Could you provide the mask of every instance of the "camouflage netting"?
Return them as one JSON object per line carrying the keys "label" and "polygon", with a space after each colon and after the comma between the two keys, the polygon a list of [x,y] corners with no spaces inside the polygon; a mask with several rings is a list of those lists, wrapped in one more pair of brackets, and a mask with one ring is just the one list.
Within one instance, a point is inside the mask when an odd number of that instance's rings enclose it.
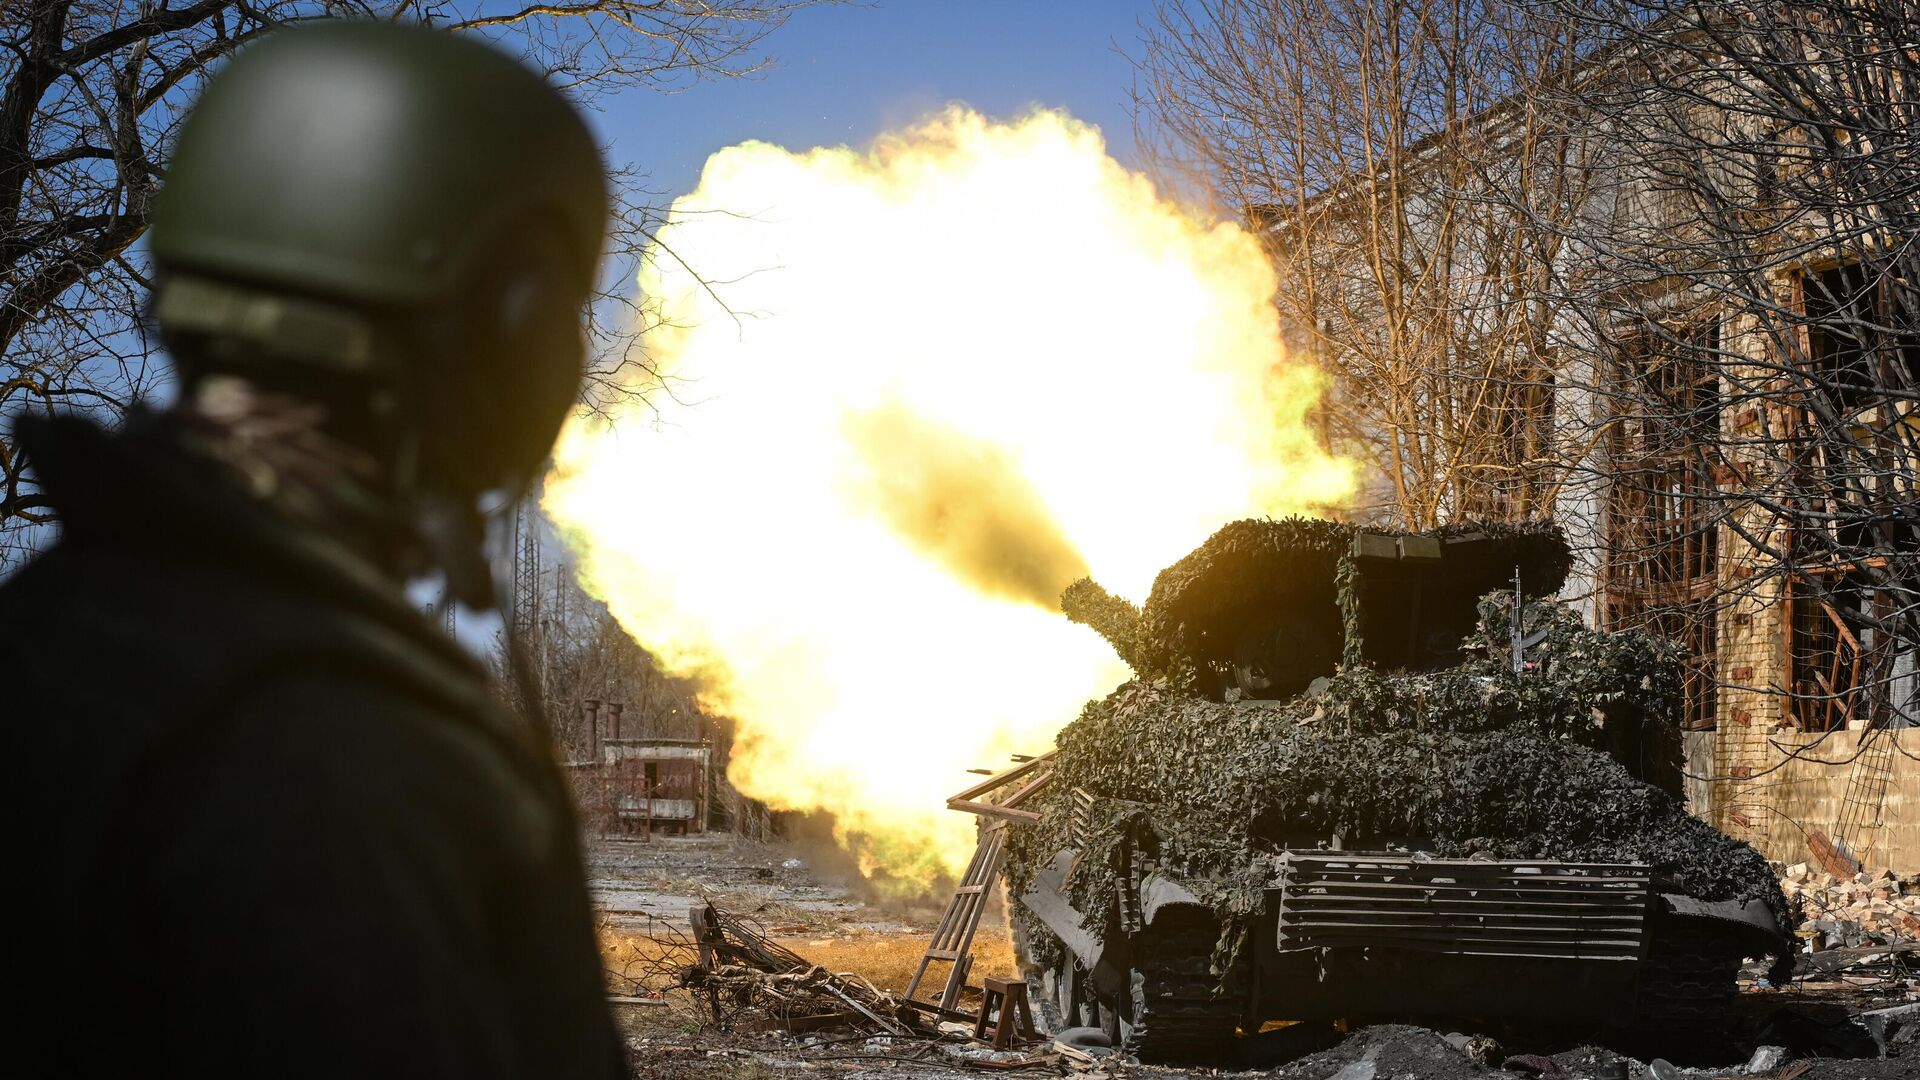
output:
{"label": "camouflage netting", "polygon": [[[1247,519],[1227,524],[1196,549],[1158,575],[1143,610],[1113,595],[1091,580],[1078,581],[1062,595],[1061,606],[1068,617],[1101,633],[1141,677],[1182,679],[1190,672],[1201,646],[1199,628],[1225,629],[1239,612],[1291,602],[1301,590],[1318,587],[1332,599],[1335,586],[1350,571],[1356,526],[1316,519],[1291,517],[1280,519]],[[1547,522],[1483,523],[1452,524],[1419,535],[1442,540],[1483,536],[1495,542],[1472,557],[1454,552],[1447,572],[1500,583],[1517,567],[1529,594],[1550,595],[1559,589],[1571,567],[1571,553],[1557,526]]]}
{"label": "camouflage netting", "polygon": [[1126,663],[1137,672],[1164,672],[1170,660],[1167,650],[1146,633],[1140,609],[1129,601],[1114,595],[1092,580],[1083,578],[1069,586],[1061,596],[1061,608],[1070,620],[1090,627],[1103,636]]}
{"label": "camouflage netting", "polygon": [[1782,916],[1785,904],[1770,868],[1757,852],[1694,818],[1669,795],[1637,779],[1605,751],[1626,727],[1674,725],[1681,691],[1681,658],[1674,645],[1640,633],[1595,633],[1561,604],[1530,602],[1524,614],[1528,631],[1546,629],[1545,640],[1528,652],[1529,670],[1516,676],[1508,649],[1511,593],[1495,593],[1481,601],[1481,629],[1468,639],[1464,666],[1427,675],[1385,674],[1349,666],[1321,696],[1227,704],[1208,701],[1180,676],[1133,680],[1086,710],[1059,734],[1058,772],[1034,828],[1016,830],[1009,844],[1008,873],[1016,893],[1066,841],[1069,793],[1077,787],[1098,797],[1101,810],[1069,889],[1082,912],[1113,911],[1113,865],[1126,838],[1158,847],[1157,862],[1195,884],[1222,914],[1229,946],[1239,917],[1258,908],[1266,853],[1338,832],[1352,849],[1416,840],[1438,855],[1647,863],[1662,889],[1708,900],[1760,898]]}

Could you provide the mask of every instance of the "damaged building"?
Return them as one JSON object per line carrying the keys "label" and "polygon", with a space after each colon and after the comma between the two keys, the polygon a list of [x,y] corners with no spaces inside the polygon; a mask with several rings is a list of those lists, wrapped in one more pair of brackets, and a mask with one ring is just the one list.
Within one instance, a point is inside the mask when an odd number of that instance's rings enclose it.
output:
{"label": "damaged building", "polygon": [[[1806,54],[1793,79],[1764,79],[1784,45],[1718,34],[1674,15],[1591,54],[1578,69],[1410,144],[1377,148],[1394,167],[1249,212],[1283,270],[1302,279],[1279,300],[1300,352],[1317,358],[1334,383],[1325,430],[1334,448],[1376,466],[1355,518],[1419,527],[1467,517],[1559,520],[1576,553],[1561,596],[1596,627],[1650,630],[1682,645],[1685,802],[1695,814],[1782,864],[1813,863],[1816,872],[1920,874],[1920,473],[1920,267],[1906,242],[1920,220],[1903,195],[1907,120],[1833,87],[1878,86],[1895,77],[1817,21],[1780,36]],[[1407,281],[1376,275],[1367,253],[1397,244]]]}

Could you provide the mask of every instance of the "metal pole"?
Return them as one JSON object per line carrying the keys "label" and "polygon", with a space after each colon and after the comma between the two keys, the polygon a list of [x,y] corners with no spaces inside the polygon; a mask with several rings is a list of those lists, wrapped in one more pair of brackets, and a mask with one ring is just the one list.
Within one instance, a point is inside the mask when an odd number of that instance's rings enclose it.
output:
{"label": "metal pole", "polygon": [[710,822],[711,762],[711,745],[703,740],[701,751],[700,787],[699,795],[700,801],[700,832],[704,834],[709,830]]}
{"label": "metal pole", "polygon": [[1522,611],[1524,603],[1520,567],[1516,564],[1512,580],[1513,588],[1513,604],[1510,621],[1511,647],[1513,670],[1516,676],[1524,674],[1524,624]]}

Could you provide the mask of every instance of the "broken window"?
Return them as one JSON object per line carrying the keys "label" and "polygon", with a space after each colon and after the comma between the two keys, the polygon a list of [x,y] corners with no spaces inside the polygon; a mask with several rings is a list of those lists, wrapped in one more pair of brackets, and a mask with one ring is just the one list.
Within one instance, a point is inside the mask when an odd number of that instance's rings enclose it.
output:
{"label": "broken window", "polygon": [[1681,724],[1687,730],[1712,730],[1715,726],[1717,671],[1717,599],[1711,594],[1672,603],[1652,603],[1635,594],[1610,591],[1602,616],[1609,630],[1639,629],[1679,643],[1685,654],[1685,664]]}
{"label": "broken window", "polygon": [[1915,302],[1912,289],[1895,289],[1889,275],[1854,263],[1807,275],[1798,282],[1798,302],[1805,318],[1802,341],[1807,388],[1792,416],[1791,483],[1798,490],[1795,526],[1798,559],[1819,562],[1890,552],[1920,550],[1920,511],[1916,511],[1913,418],[1916,373],[1920,373],[1920,316],[1910,310]]}
{"label": "broken window", "polygon": [[1607,493],[1603,615],[1610,629],[1643,629],[1680,642],[1688,656],[1684,722],[1691,730],[1714,727],[1716,665],[1718,532],[1713,516],[1716,493],[1711,466],[1719,432],[1720,392],[1715,357],[1718,347],[1718,320],[1702,318],[1674,324],[1647,324],[1622,333],[1614,357],[1614,415],[1609,428],[1610,478]]}
{"label": "broken window", "polygon": [[1805,275],[1800,284],[1808,373],[1817,391],[1828,397],[1835,415],[1847,418],[1885,402],[1889,391],[1911,390],[1920,367],[1920,320],[1911,309],[1912,303],[1893,272],[1855,263]]}
{"label": "broken window", "polygon": [[1791,694],[1788,702],[1795,725],[1808,731],[1920,726],[1920,640],[1912,598],[1903,604],[1899,590],[1877,584],[1873,566],[1848,568],[1836,567],[1801,574],[1788,583],[1787,650]]}

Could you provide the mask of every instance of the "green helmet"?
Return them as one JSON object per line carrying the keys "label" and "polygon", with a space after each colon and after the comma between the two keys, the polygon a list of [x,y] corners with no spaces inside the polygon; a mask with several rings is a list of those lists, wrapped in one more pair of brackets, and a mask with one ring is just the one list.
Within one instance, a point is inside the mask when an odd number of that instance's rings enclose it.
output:
{"label": "green helmet", "polygon": [[148,238],[160,278],[152,312],[185,378],[234,370],[282,387],[328,386],[342,399],[365,391],[392,405],[388,422],[430,484],[460,494],[485,490],[536,469],[578,390],[583,364],[579,317],[591,288],[609,211],[606,175],[596,145],[578,115],[558,93],[515,59],[472,36],[412,25],[345,20],[285,28],[242,50],[209,84],[179,132],[165,186],[156,198]]}
{"label": "green helmet", "polygon": [[362,305],[412,307],[444,300],[498,230],[530,217],[549,217],[584,267],[599,256],[608,210],[605,176],[596,146],[575,111],[548,84],[513,58],[471,37],[416,26],[346,21],[285,29],[242,51],[208,86],[178,135],[165,186],[155,200],[149,243],[160,266]]}

